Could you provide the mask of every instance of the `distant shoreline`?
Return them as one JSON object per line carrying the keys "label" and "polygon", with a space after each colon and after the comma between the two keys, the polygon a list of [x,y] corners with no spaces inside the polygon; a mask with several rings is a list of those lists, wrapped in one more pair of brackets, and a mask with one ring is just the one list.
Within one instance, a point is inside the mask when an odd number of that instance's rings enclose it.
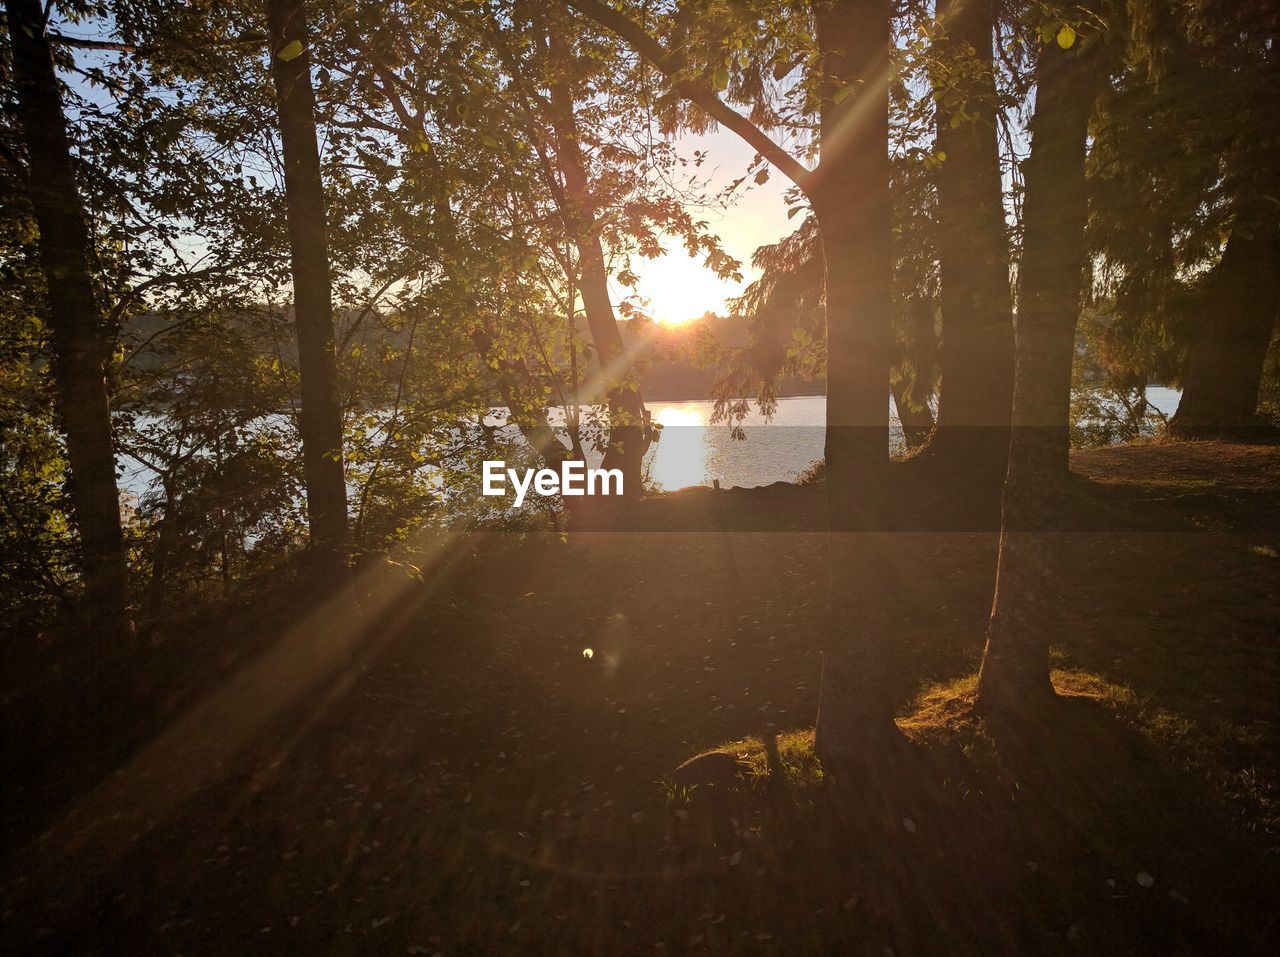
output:
{"label": "distant shoreline", "polygon": [[[642,388],[642,396],[647,401],[676,402],[715,401],[713,397],[706,395],[698,395],[676,394],[658,390],[646,390]],[[816,388],[808,391],[796,390],[790,390],[780,393],[776,398],[799,398],[826,397],[825,389]],[[1178,391],[1175,386],[1162,383],[1154,383],[1144,386],[1144,390],[1157,389],[1168,389],[1172,391]],[[749,400],[755,402],[754,398]]]}
{"label": "distant shoreline", "polygon": [[[714,402],[714,398],[708,395],[688,395],[674,394],[661,391],[642,390],[642,396],[645,401],[664,402],[697,402],[701,401]],[[825,391],[819,390],[812,391],[789,391],[778,395],[778,399],[791,398],[799,398],[826,397]],[[753,396],[749,401],[755,401]]]}

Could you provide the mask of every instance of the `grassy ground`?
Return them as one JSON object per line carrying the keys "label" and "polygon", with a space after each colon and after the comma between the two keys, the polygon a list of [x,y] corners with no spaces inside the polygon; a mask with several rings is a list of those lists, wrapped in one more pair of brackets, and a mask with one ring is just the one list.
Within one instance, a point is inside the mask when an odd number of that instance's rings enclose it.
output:
{"label": "grassy ground", "polygon": [[[263,592],[221,618],[170,636],[148,671],[161,703],[131,757],[94,785],[73,787],[74,767],[12,791],[0,939],[25,952],[538,954],[783,953],[1264,953],[1277,932],[1280,579],[1280,451],[1203,443],[1100,450],[1075,457],[1077,529],[1066,537],[1054,653],[1062,707],[1050,717],[997,728],[970,718],[967,706],[991,595],[996,539],[990,532],[904,532],[913,599],[892,645],[892,679],[911,748],[865,782],[826,781],[810,752],[825,588],[822,535],[801,531],[643,532],[491,539],[441,535],[406,564],[366,572],[354,597]],[[720,746],[751,767],[736,787],[680,788],[667,775],[688,756]],[[731,506],[778,515],[811,507],[812,491],[778,489]],[[646,506],[667,511],[699,507],[678,498]]]}

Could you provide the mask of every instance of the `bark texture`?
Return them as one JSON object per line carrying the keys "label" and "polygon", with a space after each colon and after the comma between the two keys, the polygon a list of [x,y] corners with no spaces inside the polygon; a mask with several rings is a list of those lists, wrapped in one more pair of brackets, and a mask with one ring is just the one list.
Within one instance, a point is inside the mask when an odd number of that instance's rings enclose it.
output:
{"label": "bark texture", "polygon": [[317,140],[314,93],[311,82],[306,13],[302,0],[266,0],[274,82],[285,171],[285,191],[294,293],[295,325],[298,343],[300,390],[300,429],[311,541],[323,566],[344,567],[348,545],[347,504],[342,445],[342,418],[338,392],[326,211]]}
{"label": "bark texture", "polygon": [[897,604],[884,591],[894,586],[893,561],[882,552],[893,547],[892,535],[879,534],[890,526],[887,396],[892,355],[891,242],[888,141],[888,81],[891,13],[886,0],[838,0],[817,10],[817,39],[823,55],[824,103],[821,118],[822,157],[809,193],[822,238],[825,266],[828,350],[826,459],[830,544],[829,614],[815,746],[823,762],[833,766],[858,763],[893,730],[892,709],[886,685],[885,643],[892,631],[885,614]]}
{"label": "bark texture", "polygon": [[6,0],[18,112],[30,172],[29,195],[39,235],[39,260],[46,283],[56,398],[69,461],[72,517],[80,538],[88,620],[100,643],[109,644],[128,633],[128,571],[117,487],[106,369],[114,344],[114,332],[106,327],[93,286],[91,245],[85,210],[76,182],[67,127],[40,0]]}
{"label": "bark texture", "polygon": [[1009,241],[1003,204],[997,125],[997,102],[993,60],[994,0],[938,0],[937,13],[946,30],[938,51],[941,64],[935,71],[934,88],[937,105],[937,147],[946,155],[938,170],[938,242],[942,328],[938,428],[930,442],[930,452],[945,461],[953,479],[956,471],[998,484],[1004,477],[1012,416],[1014,353]]}
{"label": "bark texture", "polygon": [[1005,482],[996,587],[978,689],[978,705],[987,710],[1017,710],[1052,695],[1048,648],[1055,631],[1057,598],[1052,589],[1061,536],[1060,531],[1068,471],[1070,387],[1076,324],[1080,308],[1086,259],[1084,191],[1088,125],[1096,93],[1097,52],[1083,45],[1064,51],[1052,42],[1042,48],[1036,70],[1036,107],[1031,126],[1032,146],[1025,172],[1024,235],[1016,342],[1016,373],[1008,473]]}

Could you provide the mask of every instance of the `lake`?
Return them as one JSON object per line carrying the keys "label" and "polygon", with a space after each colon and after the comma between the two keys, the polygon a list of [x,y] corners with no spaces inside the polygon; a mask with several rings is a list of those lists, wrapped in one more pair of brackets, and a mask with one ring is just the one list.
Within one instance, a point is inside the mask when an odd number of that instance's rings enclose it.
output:
{"label": "lake", "polygon": [[[768,423],[754,410],[743,422],[744,439],[734,439],[727,423],[710,424],[714,403],[707,400],[694,400],[646,403],[655,422],[664,426],[659,441],[651,448],[646,460],[650,481],[657,487],[667,491],[694,485],[708,485],[717,479],[724,487],[739,486],[748,487],[793,480],[823,455],[826,396],[779,398],[777,412]],[[895,440],[901,442],[901,428],[895,429]]]}
{"label": "lake", "polygon": [[[714,403],[708,400],[654,401],[647,404],[655,422],[663,426],[660,440],[652,446],[645,461],[649,478],[656,488],[667,491],[694,485],[708,485],[717,480],[725,487],[752,487],[793,480],[823,455],[826,396],[781,397],[770,423],[754,411],[743,421],[744,440],[734,440],[727,424],[710,424]],[[121,488],[134,497],[143,495],[155,479],[154,472],[127,456],[121,456]],[[1172,415],[1181,396],[1178,390],[1162,387],[1148,387],[1147,396],[1164,415]],[[903,448],[903,434],[890,398],[890,443],[897,452]],[[505,410],[494,410],[493,424],[505,419]],[[591,465],[599,465],[599,456],[588,453]],[[553,422],[564,413],[552,410]]]}
{"label": "lake", "polygon": [[[754,412],[744,421],[745,440],[733,440],[727,424],[709,425],[713,407],[712,401],[698,400],[647,403],[655,421],[664,426],[661,438],[651,449],[646,461],[651,481],[659,488],[668,491],[692,485],[706,485],[717,479],[725,487],[748,487],[793,480],[824,454],[825,395],[779,398],[777,411],[770,423]],[[1179,390],[1154,386],[1147,389],[1148,400],[1166,416],[1174,414],[1180,397]],[[897,452],[903,448],[903,435],[890,399],[891,443]]]}

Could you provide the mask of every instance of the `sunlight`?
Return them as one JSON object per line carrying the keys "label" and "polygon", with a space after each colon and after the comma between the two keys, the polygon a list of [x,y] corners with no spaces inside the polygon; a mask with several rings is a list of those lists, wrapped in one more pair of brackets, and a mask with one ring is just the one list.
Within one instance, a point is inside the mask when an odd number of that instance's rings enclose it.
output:
{"label": "sunlight", "polygon": [[639,278],[636,291],[641,300],[641,308],[657,322],[666,326],[680,326],[709,312],[725,315],[729,312],[727,301],[740,294],[744,283],[722,280],[699,261],[690,258],[678,248],[660,259],[637,261],[636,271]]}
{"label": "sunlight", "polygon": [[652,414],[654,421],[663,426],[701,426],[706,424],[702,409],[690,403],[680,406],[670,405],[664,406]]}
{"label": "sunlight", "polygon": [[6,97],[0,165],[15,201],[1,206],[0,348],[0,730],[0,953],[670,954],[687,953],[1272,953],[1280,904],[1276,566],[1280,561],[1280,365],[1274,361],[1280,219],[1273,204],[1276,74],[1274,0],[1172,4],[1174,16],[1120,16],[1110,4],[978,2],[771,4],[562,0],[550,13],[506,3],[262,0],[250,29],[215,3],[160,0],[132,17],[129,4],[6,0],[0,52]]}
{"label": "sunlight", "polygon": [[704,411],[692,402],[675,405],[666,405],[653,412],[654,421],[664,427],[660,438],[654,447],[648,463],[650,478],[660,489],[673,490],[708,483],[709,438]]}
{"label": "sunlight", "polygon": [[[182,808],[183,802],[217,776],[221,769],[254,745],[261,734],[284,715],[291,714],[289,733],[279,733],[272,744],[278,754],[287,755],[353,687],[363,671],[399,636],[429,597],[447,581],[452,565],[466,550],[467,538],[457,532],[422,529],[412,539],[405,553],[414,555],[419,565],[386,557],[367,566],[288,627],[273,644],[215,685],[206,697],[191,704],[112,775],[84,793],[71,808],[51,825],[46,836],[66,845],[90,849],[99,860],[111,860],[127,852],[130,834],[139,833]],[[258,768],[248,787],[250,793],[274,773],[279,763]],[[23,852],[37,857],[43,850],[32,844]]]}

